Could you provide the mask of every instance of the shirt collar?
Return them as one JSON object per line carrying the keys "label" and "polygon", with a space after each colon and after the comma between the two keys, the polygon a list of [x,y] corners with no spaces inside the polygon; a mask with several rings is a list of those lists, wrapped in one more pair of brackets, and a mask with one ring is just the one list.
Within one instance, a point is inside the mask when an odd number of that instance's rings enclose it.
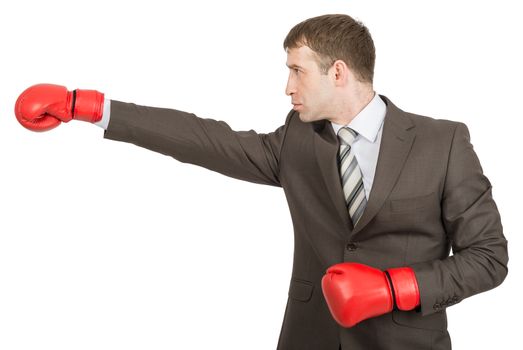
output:
{"label": "shirt collar", "polygon": [[348,126],[362,136],[371,142],[375,142],[376,138],[385,118],[386,110],[386,105],[376,92],[374,98],[365,106],[363,110],[358,113],[350,123],[346,125],[342,125],[331,122],[331,124],[336,135],[343,126]]}

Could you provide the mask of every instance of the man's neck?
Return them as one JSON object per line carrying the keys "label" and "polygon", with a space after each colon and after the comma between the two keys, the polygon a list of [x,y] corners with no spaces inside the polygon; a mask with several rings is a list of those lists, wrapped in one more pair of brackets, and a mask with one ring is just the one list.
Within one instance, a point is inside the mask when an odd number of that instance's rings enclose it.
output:
{"label": "man's neck", "polygon": [[336,124],[342,125],[346,125],[350,123],[372,100],[375,96],[375,92],[372,90],[354,94],[350,97],[346,99],[346,103],[340,104],[340,107],[336,117],[328,118],[328,120]]}

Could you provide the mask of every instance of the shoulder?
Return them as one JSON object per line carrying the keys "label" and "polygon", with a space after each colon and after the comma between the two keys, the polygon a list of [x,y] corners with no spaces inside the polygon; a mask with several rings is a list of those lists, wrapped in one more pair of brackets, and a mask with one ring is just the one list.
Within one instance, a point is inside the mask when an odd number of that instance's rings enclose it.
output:
{"label": "shoulder", "polygon": [[426,131],[444,131],[448,132],[456,130],[456,128],[461,127],[467,127],[464,123],[447,119],[428,116],[407,112],[403,112],[413,123],[417,128]]}
{"label": "shoulder", "polygon": [[416,129],[416,134],[433,141],[440,140],[446,143],[454,144],[456,140],[468,143],[470,142],[470,135],[469,130],[466,124],[461,122],[446,119],[442,119],[416,114],[405,112],[406,116],[411,119]]}
{"label": "shoulder", "polygon": [[425,135],[430,138],[436,137],[437,138],[447,135],[453,136],[458,130],[468,134],[468,128],[464,123],[434,116],[429,116],[405,111],[397,107],[386,97],[382,95],[382,97],[387,105],[387,115],[398,121],[401,121],[402,126],[414,127],[417,135]]}

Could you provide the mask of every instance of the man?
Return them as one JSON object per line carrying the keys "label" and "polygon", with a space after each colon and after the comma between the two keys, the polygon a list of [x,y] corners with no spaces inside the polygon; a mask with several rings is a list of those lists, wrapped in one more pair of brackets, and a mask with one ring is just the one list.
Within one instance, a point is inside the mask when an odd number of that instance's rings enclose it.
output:
{"label": "man", "polygon": [[468,297],[495,287],[506,278],[508,261],[507,246],[498,211],[492,198],[491,187],[470,144],[465,124],[420,116],[402,111],[386,97],[375,93],[372,86],[375,55],[373,40],[365,26],[346,15],[326,15],[309,19],[295,26],[283,41],[290,73],[286,89],[293,105],[284,124],[271,133],[261,134],[252,131],[233,131],[226,123],[175,110],[147,107],[105,99],[102,93],[92,90],[69,91],[61,86],[45,84],[30,87],[19,96],[14,111],[21,124],[32,130],[43,131],[74,119],[95,123],[105,129],[105,138],[132,143],[171,156],[180,161],[199,165],[241,180],[282,187],[285,192],[294,225],[295,249],[289,296],[278,346],[281,350],[332,349],[451,349],[444,309]]}

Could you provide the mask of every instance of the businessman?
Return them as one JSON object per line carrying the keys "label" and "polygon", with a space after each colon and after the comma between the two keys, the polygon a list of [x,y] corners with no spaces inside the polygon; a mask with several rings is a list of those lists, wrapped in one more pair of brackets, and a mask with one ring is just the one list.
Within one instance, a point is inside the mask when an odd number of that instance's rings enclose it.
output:
{"label": "businessman", "polygon": [[44,131],[74,119],[95,123],[105,129],[104,138],[131,143],[238,179],[284,188],[294,226],[295,250],[287,304],[278,345],[280,350],[451,349],[451,341],[447,329],[446,308],[468,297],[499,286],[507,275],[508,253],[499,213],[492,197],[491,186],[471,145],[467,127],[462,123],[416,115],[401,110],[388,98],[375,92],[373,86],[375,51],[370,33],[363,24],[346,15],[326,15],[308,19],[294,26],[284,40],[289,75],[286,90],[293,106],[284,123],[273,132],[264,134],[253,131],[234,131],[225,122],[202,118],[179,110],[148,107],[106,99],[102,93],[94,90],[69,90],[59,85],[41,84],[29,87],[16,100],[15,113],[19,122],[29,130]]}

